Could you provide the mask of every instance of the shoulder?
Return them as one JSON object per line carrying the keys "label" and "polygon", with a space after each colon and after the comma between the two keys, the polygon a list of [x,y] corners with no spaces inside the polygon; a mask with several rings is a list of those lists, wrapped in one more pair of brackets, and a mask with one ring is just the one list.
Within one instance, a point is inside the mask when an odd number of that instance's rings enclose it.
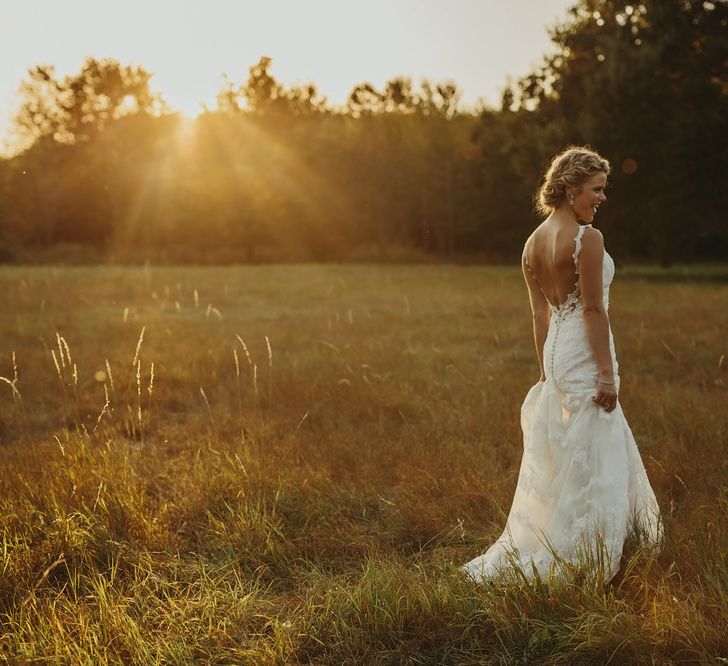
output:
{"label": "shoulder", "polygon": [[523,245],[523,249],[522,252],[524,256],[527,252],[528,252],[530,247],[532,247],[533,239],[533,234],[531,234],[525,241]]}
{"label": "shoulder", "polygon": [[599,230],[587,225],[583,232],[580,250],[577,250],[579,258],[579,264],[586,272],[590,272],[592,268],[600,273],[605,252],[603,235]]}
{"label": "shoulder", "polygon": [[583,250],[588,251],[596,251],[604,249],[604,239],[601,231],[589,225],[585,225],[581,240]]}
{"label": "shoulder", "polygon": [[526,239],[524,243],[523,249],[524,253],[531,250],[542,234],[545,221],[544,221],[535,228]]}
{"label": "shoulder", "polygon": [[531,250],[533,243],[534,232],[528,236],[523,245],[521,258],[523,263],[527,264],[528,260],[528,256],[531,252]]}

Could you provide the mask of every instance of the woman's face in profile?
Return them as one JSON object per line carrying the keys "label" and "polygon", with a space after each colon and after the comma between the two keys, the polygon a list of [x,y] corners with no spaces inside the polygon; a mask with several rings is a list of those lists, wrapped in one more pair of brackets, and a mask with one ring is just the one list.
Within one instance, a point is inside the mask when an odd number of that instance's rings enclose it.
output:
{"label": "woman's face in profile", "polygon": [[582,220],[588,223],[592,222],[599,206],[602,202],[606,201],[606,197],[604,193],[607,182],[607,174],[603,172],[598,172],[589,177],[579,190],[575,193],[573,207],[578,217]]}

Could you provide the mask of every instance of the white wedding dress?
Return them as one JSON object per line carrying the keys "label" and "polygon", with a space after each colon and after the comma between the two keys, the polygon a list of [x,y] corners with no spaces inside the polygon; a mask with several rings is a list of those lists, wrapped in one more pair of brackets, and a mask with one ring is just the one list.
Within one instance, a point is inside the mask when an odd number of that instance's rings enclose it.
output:
{"label": "white wedding dress", "polygon": [[[606,579],[611,579],[618,569],[625,539],[632,528],[646,543],[659,546],[663,539],[663,530],[656,498],[649,482],[632,433],[619,403],[610,414],[592,400],[596,393],[598,371],[586,336],[578,278],[579,254],[585,225],[580,227],[575,242],[576,287],[559,307],[553,306],[543,354],[546,380],[537,382],[528,392],[521,408],[521,421],[524,448],[517,486],[504,532],[486,552],[463,566],[464,571],[476,582],[512,575],[515,565],[530,580],[535,570],[543,578],[563,572],[563,563],[600,562]],[[614,261],[605,250],[603,265],[604,306],[609,307],[609,289],[615,272]],[[620,382],[613,337],[610,328],[609,339],[617,390]]]}

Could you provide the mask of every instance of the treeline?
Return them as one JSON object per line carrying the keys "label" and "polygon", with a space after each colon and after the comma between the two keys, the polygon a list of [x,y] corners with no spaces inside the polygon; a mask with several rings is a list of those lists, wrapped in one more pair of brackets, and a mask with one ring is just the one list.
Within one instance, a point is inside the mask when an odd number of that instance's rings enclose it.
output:
{"label": "treeline", "polygon": [[0,258],[12,262],[64,243],[93,248],[93,256],[110,259],[209,262],[378,258],[419,253],[446,255],[474,252],[494,261],[516,259],[525,236],[537,221],[531,199],[547,159],[569,143],[587,143],[606,155],[613,165],[608,203],[598,214],[612,253],[624,260],[695,261],[728,259],[726,167],[728,163],[728,6],[722,2],[655,0],[629,4],[607,0],[580,0],[570,11],[568,20],[552,31],[554,50],[541,67],[505,89],[500,108],[465,111],[459,107],[460,92],[452,82],[414,86],[408,78],[396,78],[380,89],[366,83],[355,86],[343,108],[332,107],[312,85],[285,87],[270,74],[270,59],[262,58],[239,85],[228,79],[218,95],[217,106],[191,121],[171,112],[161,97],[150,92],[150,72],[109,60],[88,59],[78,74],[59,79],[50,65],[33,68],[21,86],[22,103],[13,128],[26,147],[14,158],[0,161]]}

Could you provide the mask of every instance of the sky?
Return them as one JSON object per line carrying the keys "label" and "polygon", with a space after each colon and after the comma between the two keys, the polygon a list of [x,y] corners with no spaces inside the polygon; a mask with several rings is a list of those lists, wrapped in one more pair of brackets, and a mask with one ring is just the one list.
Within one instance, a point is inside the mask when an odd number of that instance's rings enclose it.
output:
{"label": "sky", "polygon": [[509,77],[516,78],[529,72],[551,49],[547,28],[562,20],[573,0],[291,0],[124,0],[0,0],[0,143],[6,138],[9,120],[18,104],[17,88],[31,66],[52,63],[60,76],[79,72],[86,56],[115,58],[122,63],[140,65],[155,74],[150,84],[172,107],[192,116],[200,112],[202,102],[212,108],[225,72],[237,85],[247,79],[248,69],[264,55],[272,58],[271,73],[285,85],[313,82],[332,104],[343,104],[354,85],[367,81],[380,88],[392,76],[410,76],[416,84],[423,78],[436,82],[451,78],[460,88],[464,105],[497,104]]}

